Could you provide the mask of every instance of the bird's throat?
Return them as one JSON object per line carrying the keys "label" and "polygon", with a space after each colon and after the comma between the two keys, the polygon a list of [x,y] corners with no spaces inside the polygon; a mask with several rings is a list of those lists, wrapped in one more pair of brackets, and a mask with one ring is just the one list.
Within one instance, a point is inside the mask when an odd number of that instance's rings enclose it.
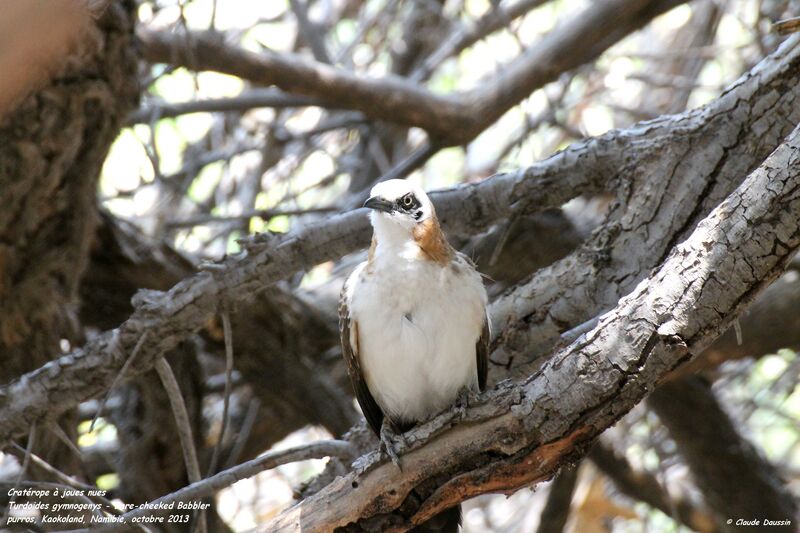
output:
{"label": "bird's throat", "polygon": [[454,252],[444,236],[435,217],[432,217],[409,228],[386,220],[373,220],[374,231],[373,238],[369,253],[369,259],[371,263],[376,256],[387,257],[399,257],[407,259],[416,259],[436,262],[444,266],[453,258]]}
{"label": "bird's throat", "polygon": [[440,228],[438,221],[435,217],[432,217],[416,225],[412,231],[413,238],[423,253],[428,259],[445,265],[449,263],[453,256],[453,249],[449,244]]}

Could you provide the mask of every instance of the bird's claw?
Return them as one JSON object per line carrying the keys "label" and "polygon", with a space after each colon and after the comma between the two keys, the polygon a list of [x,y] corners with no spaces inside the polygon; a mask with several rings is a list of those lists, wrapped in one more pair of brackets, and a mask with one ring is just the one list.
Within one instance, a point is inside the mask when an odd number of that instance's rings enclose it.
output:
{"label": "bird's claw", "polygon": [[468,388],[463,388],[460,392],[455,403],[455,409],[456,413],[460,419],[464,419],[467,413],[468,406],[479,396],[474,391]]}
{"label": "bird's claw", "polygon": [[380,440],[387,454],[393,463],[402,471],[402,467],[400,459],[397,453],[397,444],[400,444],[403,449],[408,446],[401,434],[395,433],[395,432],[388,423],[384,422],[381,427],[380,434]]}

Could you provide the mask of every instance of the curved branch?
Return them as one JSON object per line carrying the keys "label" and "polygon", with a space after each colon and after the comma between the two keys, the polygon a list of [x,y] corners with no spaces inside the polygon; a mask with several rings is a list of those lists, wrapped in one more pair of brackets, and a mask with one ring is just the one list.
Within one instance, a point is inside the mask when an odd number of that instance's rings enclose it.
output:
{"label": "curved branch", "polygon": [[306,445],[266,453],[261,456],[208,477],[154,500],[147,505],[132,510],[119,517],[118,523],[107,527],[93,527],[90,531],[116,530],[135,519],[147,516],[162,516],[173,512],[169,505],[178,502],[193,502],[216,494],[219,490],[232,485],[238,481],[251,477],[263,471],[294,462],[331,457],[352,458],[352,445],[346,441],[336,440],[324,440]]}
{"label": "curved branch", "polygon": [[[245,300],[300,269],[340,257],[366,245],[369,238],[369,222],[363,210],[355,210],[283,235],[260,235],[243,242],[246,251],[180,282],[167,292],[141,290],[133,299],[135,311],[120,327],[97,336],[83,347],[41,367],[0,388],[0,445],[23,432],[34,421],[46,416],[56,416],[65,410],[106,391],[145,330],[150,332],[131,368],[131,377],[152,368],[157,357],[173,348],[183,339],[202,328],[216,310],[221,299]],[[452,233],[475,233],[501,218],[563,203],[581,191],[591,192],[604,189],[609,170],[619,164],[621,149],[637,132],[616,132],[569,149],[535,166],[470,185],[457,187],[432,194],[443,224]]]}
{"label": "curved branch", "polygon": [[178,35],[145,30],[139,32],[145,58],[150,61],[183,66],[193,70],[209,70],[230,74],[260,85],[274,85],[287,92],[318,99],[326,106],[360,111],[372,118],[425,129],[441,145],[455,145],[469,142],[510,108],[563,73],[592,60],[621,39],[685,0],[609,0],[596,3],[575,16],[557,31],[552,32],[504,68],[499,76],[493,75],[478,83],[476,89],[451,95],[440,95],[399,76],[387,75],[380,78],[371,78],[298,56],[266,51],[258,54],[227,44],[216,34],[188,34]]}
{"label": "curved branch", "polygon": [[[539,371],[521,384],[503,383],[467,409],[461,420],[456,412],[447,413],[405,435],[411,447],[403,457],[403,472],[372,454],[360,471],[338,479],[322,490],[282,514],[265,527],[271,531],[324,531],[369,519],[371,526],[400,532],[463,500],[487,492],[510,492],[551,477],[560,465],[584,453],[591,440],[637,404],[667,373],[707,347],[788,264],[800,245],[800,126],[729,197],[708,215],[686,241],[677,245],[663,265],[600,320],[596,327],[550,359]],[[773,520],[793,517],[764,516]]]}
{"label": "curved branch", "polygon": [[642,123],[639,127],[648,133],[627,147],[626,161],[608,177],[617,193],[617,200],[605,225],[578,251],[540,271],[492,303],[493,322],[503,345],[492,359],[503,364],[518,366],[517,376],[529,374],[526,363],[550,352],[559,341],[562,333],[610,309],[665,259],[675,244],[687,236],[701,219],[734,190],[744,177],[764,160],[800,121],[800,40],[793,38],[732,85],[719,99],[698,110]]}
{"label": "curved branch", "polygon": [[257,88],[244,91],[236,96],[223,98],[210,98],[178,103],[160,101],[150,102],[129,116],[128,123],[149,122],[163,118],[175,117],[181,115],[201,112],[230,111],[243,111],[261,107],[284,108],[319,105],[321,101],[308,97],[290,95],[274,89]]}
{"label": "curved branch", "polygon": [[[795,38],[751,71],[716,101],[703,108],[585,140],[533,166],[476,183],[432,193],[439,217],[449,234],[476,234],[498,220],[560,205],[579,194],[618,188],[621,195],[630,190],[630,169],[636,169],[636,177],[643,185],[664,186],[663,169],[682,165],[682,179],[690,181],[690,189],[684,192],[684,202],[700,203],[697,214],[721,192],[708,198],[697,190],[709,186],[698,178],[698,169],[713,163],[716,170],[705,177],[726,191],[735,180],[730,174],[744,174],[769,147],[774,147],[790,124],[800,122],[800,109],[795,103],[800,93],[800,49]],[[82,347],[0,388],[0,444],[5,443],[41,418],[56,415],[106,391],[145,330],[151,331],[131,370],[133,375],[152,369],[156,358],[202,327],[215,312],[221,299],[244,300],[300,269],[340,257],[368,244],[369,222],[360,209],[281,235],[259,235],[242,243],[246,251],[181,282],[167,292],[140,291],[134,299],[135,311],[119,328],[101,334]],[[568,310],[570,297],[585,297],[585,282],[599,277],[595,266],[602,266],[607,236],[618,235],[616,255],[638,266],[635,277],[627,270],[626,282],[590,306],[584,305],[593,316],[609,306],[611,296],[619,297],[618,290],[629,289],[657,262],[651,242],[643,245],[646,255],[632,253],[630,247],[642,233],[613,226],[596,236],[593,245],[559,262],[493,305],[493,319],[503,328],[499,349],[514,352],[523,338],[526,351],[547,348],[562,338],[551,309]],[[509,335],[508,324],[519,324],[538,303],[544,317],[529,321],[527,329],[514,329],[515,336]],[[685,228],[668,217],[660,231],[670,231],[661,238],[674,242]],[[746,137],[738,132],[759,134],[750,141],[737,144],[720,163],[728,139]],[[690,160],[685,150],[665,150],[670,143],[688,144],[697,151]],[[542,284],[548,274],[565,286],[554,287],[552,280]],[[727,116],[734,117],[737,129],[731,133]],[[586,276],[584,282],[571,282],[577,276]],[[579,319],[576,324],[585,322],[590,316]],[[527,336],[528,329],[539,337]],[[652,200],[652,193],[641,198]]]}

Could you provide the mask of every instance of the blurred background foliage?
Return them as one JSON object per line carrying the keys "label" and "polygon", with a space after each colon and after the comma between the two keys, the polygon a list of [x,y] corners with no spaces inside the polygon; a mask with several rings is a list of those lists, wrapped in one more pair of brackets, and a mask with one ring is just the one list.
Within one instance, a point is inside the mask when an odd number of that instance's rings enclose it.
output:
{"label": "blurred background foliage", "polygon": [[[361,114],[312,106],[225,106],[259,90],[235,76],[151,63],[139,72],[145,88],[140,109],[131,115],[105,160],[97,193],[101,206],[152,243],[164,243],[180,252],[192,265],[240,251],[238,239],[253,232],[285,232],[349,207],[363,185],[386,173],[425,141],[425,133],[413,128],[388,134]],[[798,2],[771,0],[697,1],[676,7],[610,48],[596,61],[569,72],[531,94],[468,144],[440,150],[407,177],[428,189],[442,188],[530,165],[580,139],[706,103],[777,46],[769,24],[800,11]],[[409,18],[419,3],[399,0],[292,0],[139,0],[137,14],[140,28],[159,31],[215,31],[227,42],[258,53],[296,53],[310,58],[322,52],[333,65],[375,78],[395,71],[408,50]],[[776,467],[796,496],[800,496],[800,357],[789,347],[778,352],[725,362],[712,370],[713,390],[739,429]],[[413,73],[431,89],[444,94],[476,87],[531,45],[592,4],[588,1],[492,2],[485,0],[446,0],[437,32],[423,35],[430,52],[457,32],[474,27],[494,10],[517,3],[538,5],[425,72],[415,57],[404,73]],[[691,531],[671,513],[666,513],[623,493],[592,463],[580,464],[566,530],[580,532]],[[642,404],[606,433],[604,442],[636,471],[656,478],[668,493],[702,506],[702,499],[666,430],[652,411]],[[322,471],[324,460],[285,465],[238,483],[217,495],[217,512],[233,530],[245,530],[282,511],[293,499],[293,489]],[[469,501],[465,506],[464,531],[536,531],[550,489],[547,483],[509,496],[485,496]],[[102,415],[90,431],[97,401],[84,405],[88,414],[80,424],[78,446],[87,453],[117,449],[120,436],[112,419]],[[314,268],[288,285],[303,297],[331,299],[347,270],[331,263]],[[204,440],[212,447],[221,415],[220,388],[204,396],[201,410],[207,422]],[[316,424],[293,432],[272,446],[272,450],[329,436],[329,431]],[[585,199],[569,207],[589,223],[602,215],[602,204]],[[236,385],[233,407],[246,413],[252,404],[246,385]],[[210,356],[202,361],[205,381],[219,376],[222,366]],[[113,471],[97,477],[98,486],[114,491],[121,479]],[[704,44],[686,48],[675,46],[688,32]],[[692,77],[682,74],[687,60],[702,65]],[[184,104],[206,103],[205,111],[185,112]]]}
{"label": "blurred background foliage", "polygon": [[[240,112],[198,112],[160,119],[158,110],[169,104],[238,97],[249,85],[235,76],[155,65],[143,74],[147,87],[141,110],[117,138],[104,165],[98,193],[106,210],[133,223],[152,239],[165,241],[199,261],[240,250],[236,239],[250,232],[283,232],[346,206],[353,173],[363,157],[360,139],[369,139],[370,123],[317,107],[248,109]],[[597,60],[532,93],[468,145],[443,149],[408,177],[430,191],[530,165],[582,138],[682,109],[671,107],[687,93],[685,108],[697,107],[711,100],[775,46],[768,29],[775,16],[791,13],[792,2],[719,1],[684,4],[655,19],[652,23],[613,46]],[[800,357],[788,349],[758,358],[727,362],[718,368],[714,389],[740,428],[786,476],[794,493],[800,497]],[[312,55],[290,1],[236,0],[141,1],[138,20],[148,28],[223,32],[227,41],[258,53],[268,50]],[[391,71],[393,58],[404,52],[403,26],[414,3],[395,0],[315,0],[307,13],[334,64],[376,78]],[[553,0],[534,9],[438,65],[426,86],[441,93],[472,88],[570,17],[584,10],[590,1]],[[573,501],[571,531],[690,531],[671,517],[622,495],[594,467],[583,465]],[[673,492],[696,493],[668,435],[655,416],[642,405],[612,429],[614,446],[635,469],[651,473]],[[219,514],[237,530],[253,527],[292,502],[292,488],[320,472],[322,461],[288,465],[239,483],[219,495]],[[467,504],[464,531],[534,531],[548,491],[546,483],[534,491],[524,490],[511,497],[483,496]],[[444,12],[452,29],[469,28],[496,7],[487,0],[445,1]],[[707,45],[674,51],[670,43],[702,11],[713,11]],[[671,61],[689,56],[700,58],[704,64],[695,79],[670,74]],[[369,148],[381,174],[387,172],[398,159],[374,141]],[[305,274],[303,288],[326,283],[334,271],[330,263]],[[326,431],[312,427],[290,435],[276,448],[318,438]],[[96,432],[83,434],[81,443],[115,438],[113,426],[101,424]],[[422,142],[423,132],[410,130],[396,154],[407,153]],[[430,35],[434,45],[447,36]]]}

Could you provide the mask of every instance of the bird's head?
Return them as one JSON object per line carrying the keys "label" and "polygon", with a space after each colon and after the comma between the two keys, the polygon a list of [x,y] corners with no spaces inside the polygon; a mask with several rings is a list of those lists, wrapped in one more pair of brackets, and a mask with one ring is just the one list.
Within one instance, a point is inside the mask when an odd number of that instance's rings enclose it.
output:
{"label": "bird's head", "polygon": [[372,210],[370,214],[371,222],[374,229],[373,243],[377,250],[408,250],[408,245],[413,245],[412,249],[421,251],[425,258],[445,264],[451,259],[454,252],[444,237],[438,222],[433,205],[425,192],[419,187],[405,180],[394,179],[377,184],[371,191],[369,198],[363,206]]}
{"label": "bird's head", "polygon": [[377,233],[403,231],[410,234],[417,227],[435,216],[433,206],[429,198],[421,188],[405,180],[394,179],[379,183],[373,187],[364,206],[372,210],[371,215],[372,224]]}

